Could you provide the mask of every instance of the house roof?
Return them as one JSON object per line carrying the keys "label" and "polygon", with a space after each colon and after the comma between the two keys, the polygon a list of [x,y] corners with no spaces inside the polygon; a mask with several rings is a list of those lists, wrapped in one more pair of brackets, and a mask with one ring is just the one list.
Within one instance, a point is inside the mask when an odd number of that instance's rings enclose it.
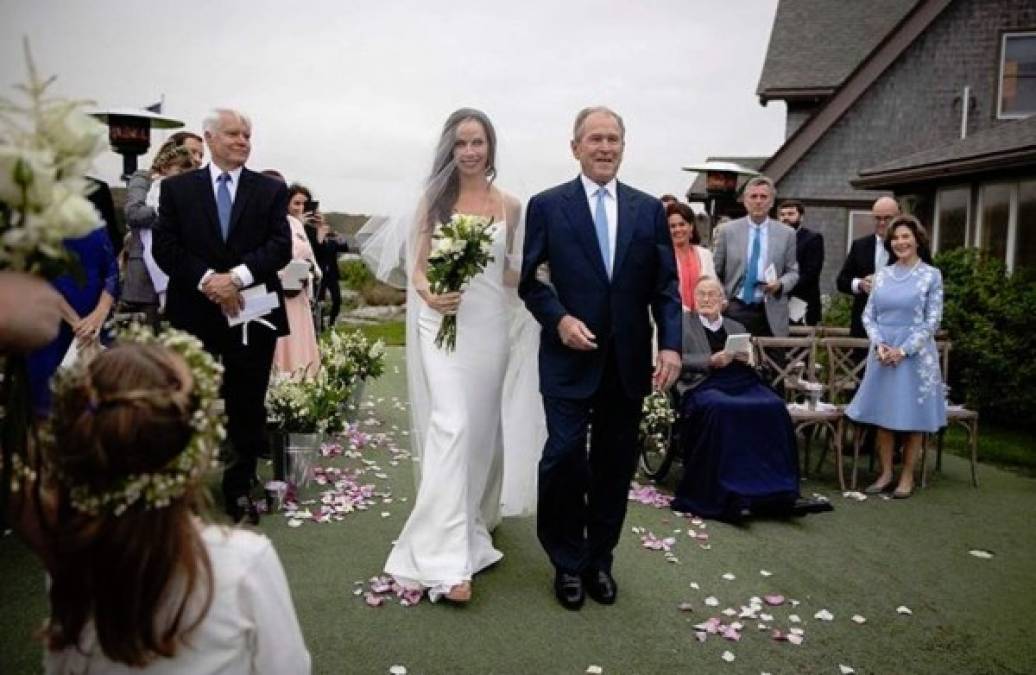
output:
{"label": "house roof", "polygon": [[[707,157],[706,162],[728,162],[738,164],[750,169],[758,171],[768,158],[766,157]],[[705,176],[704,172],[698,172],[696,178],[688,190],[687,195],[693,195],[703,199],[706,196],[705,185]],[[738,183],[738,189],[741,189],[750,176],[739,176]]]}
{"label": "house roof", "polygon": [[859,177],[851,181],[853,186],[861,189],[876,188],[885,188],[906,183],[973,174],[984,171],[1036,164],[1036,115],[1024,119],[1006,122],[974,134],[964,139],[897,158],[877,166],[860,171]]}
{"label": "house roof", "polygon": [[912,6],[889,33],[883,36],[876,47],[855,67],[842,84],[807,121],[802,124],[761,168],[762,172],[778,183],[831,127],[837,122],[904,51],[920,36],[952,0],[921,0]]}
{"label": "house roof", "polygon": [[916,4],[918,0],[867,0],[863,2],[834,0],[781,0],[778,6],[763,68],[756,91],[764,105],[768,100],[828,96],[839,86]]}

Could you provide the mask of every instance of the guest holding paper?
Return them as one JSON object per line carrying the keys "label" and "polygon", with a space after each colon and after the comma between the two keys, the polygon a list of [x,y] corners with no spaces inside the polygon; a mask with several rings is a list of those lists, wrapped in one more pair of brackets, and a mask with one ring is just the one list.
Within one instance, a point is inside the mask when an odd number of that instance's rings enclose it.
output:
{"label": "guest holding paper", "polygon": [[676,387],[681,396],[680,410],[681,440],[684,457],[684,472],[672,505],[673,510],[721,520],[738,521],[752,514],[788,515],[830,510],[829,503],[799,500],[799,473],[796,441],[792,423],[784,401],[766,385],[749,364],[748,351],[727,351],[731,336],[747,334],[744,325],[721,314],[727,303],[722,284],[712,276],[700,278],[695,290],[696,311],[683,313],[682,373]]}
{"label": "guest holding paper", "polygon": [[315,375],[320,366],[320,358],[314,323],[311,311],[311,302],[314,296],[313,292],[321,277],[320,269],[302,220],[307,196],[293,185],[289,189],[288,219],[292,238],[292,261],[279,273],[285,290],[285,309],[291,334],[278,339],[274,355],[274,366],[280,373],[300,373],[307,376]]}
{"label": "guest holding paper", "polygon": [[666,206],[666,214],[674,249],[678,272],[680,296],[684,310],[694,309],[695,287],[700,277],[708,276],[715,277],[715,272],[712,252],[700,245],[701,239],[695,224],[696,220],[693,212],[689,206],[674,200]]}
{"label": "guest holding paper", "polygon": [[898,215],[890,223],[882,244],[893,265],[878,267],[861,320],[871,344],[863,380],[845,414],[852,420],[878,426],[876,441],[881,472],[878,479],[864,491],[870,495],[893,488],[893,448],[895,432],[905,432],[903,467],[892,494],[897,500],[911,497],[914,487],[914,469],[924,432],[935,432],[946,425],[945,395],[934,337],[941,320],[943,304],[943,285],[940,271],[922,260],[928,241],[926,231],[917,219],[909,215]]}
{"label": "guest holding paper", "polygon": [[154,234],[154,256],[169,278],[166,312],[172,326],[197,335],[207,350],[221,358],[224,368],[221,394],[226,407],[228,434],[233,453],[223,475],[224,508],[235,522],[247,515],[251,522],[258,523],[258,511],[250,495],[255,480],[257,457],[267,451],[265,398],[277,338],[289,332],[278,272],[289,262],[293,250],[287,218],[288,191],[284,183],[245,168],[251,149],[252,126],[249,118],[236,110],[215,110],[204,120],[204,135],[212,160],[208,166],[165,180],[160,195],[159,219]]}

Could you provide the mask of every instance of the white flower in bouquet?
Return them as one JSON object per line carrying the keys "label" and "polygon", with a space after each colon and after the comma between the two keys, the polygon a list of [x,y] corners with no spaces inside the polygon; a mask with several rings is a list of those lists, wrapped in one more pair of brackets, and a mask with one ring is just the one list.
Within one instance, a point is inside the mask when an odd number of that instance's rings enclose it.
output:
{"label": "white flower in bouquet", "polygon": [[[429,256],[426,274],[431,291],[436,295],[463,290],[471,279],[484,270],[487,264],[493,260],[491,253],[493,219],[456,213],[447,223],[442,224],[433,238],[432,252]],[[453,315],[443,316],[434,344],[447,351],[453,351],[456,347],[457,317]]]}
{"label": "white flower in bouquet", "polygon": [[100,224],[100,217],[86,197],[88,184],[82,177],[104,145],[105,127],[82,112],[86,102],[72,101],[51,97],[46,93],[56,78],[41,79],[37,73],[26,41],[24,47],[29,82],[16,88],[28,99],[24,105],[0,98],[0,203],[7,208],[0,210],[0,269],[60,274],[73,265],[61,242],[65,239],[83,236]]}
{"label": "white flower in bouquet", "polygon": [[48,150],[37,150],[0,143],[0,202],[12,205],[22,203],[34,209],[45,207],[51,197],[54,184],[54,153]]}
{"label": "white flower in bouquet", "polygon": [[104,149],[107,137],[107,129],[102,123],[82,112],[75,103],[62,103],[43,111],[40,117],[40,134],[44,137],[59,159],[77,163],[83,159],[92,158]]}

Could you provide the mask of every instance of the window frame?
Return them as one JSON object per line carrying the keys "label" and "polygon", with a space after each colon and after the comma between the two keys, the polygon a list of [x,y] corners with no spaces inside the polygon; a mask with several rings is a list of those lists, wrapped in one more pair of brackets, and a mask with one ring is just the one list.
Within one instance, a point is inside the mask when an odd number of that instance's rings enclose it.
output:
{"label": "window frame", "polygon": [[[932,255],[937,254],[940,250],[941,202],[943,193],[958,190],[964,190],[968,193],[965,208],[965,219],[964,248],[971,247],[973,230],[972,223],[973,208],[974,196],[972,183],[963,183],[938,187],[935,192],[933,223],[931,240],[932,246]],[[974,241],[978,241],[977,236]]]}
{"label": "window frame", "polygon": [[977,183],[975,230],[974,247],[984,251],[982,244],[982,236],[985,225],[984,220],[984,188],[995,186],[1005,186],[1009,187],[1008,196],[1008,218],[1004,262],[1009,273],[1014,271],[1015,238],[1017,231],[1017,216],[1019,185],[1020,180],[992,180],[983,182]]}
{"label": "window frame", "polygon": [[1023,119],[1032,115],[1036,114],[1036,110],[1028,112],[1012,113],[1005,113],[1002,108],[1003,102],[1004,69],[1006,54],[1006,45],[1009,38],[1023,38],[1027,37],[1036,39],[1036,30],[1029,30],[1027,31],[1016,31],[1006,32],[1001,35],[1001,40],[997,71],[997,100],[996,105],[997,115],[997,119],[1007,120],[1014,119]]}
{"label": "window frame", "polygon": [[846,252],[850,249],[853,242],[857,237],[856,236],[853,229],[853,218],[854,214],[864,214],[862,215],[872,216],[872,212],[868,210],[856,209],[850,209],[847,210],[847,231]]}

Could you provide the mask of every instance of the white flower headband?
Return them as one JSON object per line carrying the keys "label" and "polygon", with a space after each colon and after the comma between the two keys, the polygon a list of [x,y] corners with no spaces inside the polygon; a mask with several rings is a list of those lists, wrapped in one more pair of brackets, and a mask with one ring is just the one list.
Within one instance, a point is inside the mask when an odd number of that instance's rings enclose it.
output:
{"label": "white flower headband", "polygon": [[[193,432],[185,448],[162,468],[152,473],[129,475],[117,481],[113,488],[98,493],[85,485],[68,485],[71,503],[76,510],[93,515],[108,511],[117,516],[142,499],[147,509],[165,507],[182,495],[205,471],[215,467],[219,444],[225,437],[222,415],[215,414],[214,405],[219,396],[222,368],[195,337],[181,331],[167,330],[156,336],[146,328],[133,326],[118,333],[118,341],[162,346],[181,355],[193,377],[192,396],[197,400],[189,420]],[[78,364],[55,377],[54,389],[56,397],[72,386],[81,385],[84,378],[88,378],[87,364]],[[90,412],[95,413],[98,401],[93,400],[88,404]],[[132,397],[132,391],[115,399]]]}

